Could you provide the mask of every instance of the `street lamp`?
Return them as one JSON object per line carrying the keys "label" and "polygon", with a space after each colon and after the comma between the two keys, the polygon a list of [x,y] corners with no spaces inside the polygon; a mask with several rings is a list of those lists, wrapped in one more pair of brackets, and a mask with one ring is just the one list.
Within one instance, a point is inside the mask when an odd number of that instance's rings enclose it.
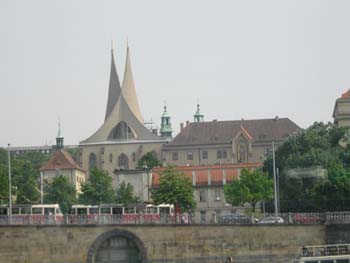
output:
{"label": "street lamp", "polygon": [[275,155],[275,150],[274,139],[272,142],[273,159],[273,169],[274,185],[274,195],[275,211],[275,222],[277,223],[278,212],[277,197],[277,185],[276,172]]}
{"label": "street lamp", "polygon": [[11,190],[12,186],[11,181],[11,165],[10,148],[10,144],[8,144],[8,169],[9,185],[9,221],[11,224],[12,214],[12,194]]}

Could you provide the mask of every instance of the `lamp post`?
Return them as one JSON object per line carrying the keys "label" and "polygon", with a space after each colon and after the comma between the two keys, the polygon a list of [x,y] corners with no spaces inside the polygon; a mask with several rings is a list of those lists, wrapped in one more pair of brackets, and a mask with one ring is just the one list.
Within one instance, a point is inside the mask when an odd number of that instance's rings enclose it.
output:
{"label": "lamp post", "polygon": [[9,185],[9,215],[8,213],[9,217],[9,220],[10,224],[12,220],[12,194],[11,187],[12,189],[11,177],[11,163],[10,148],[10,144],[8,144],[8,169]]}
{"label": "lamp post", "polygon": [[278,214],[277,197],[277,187],[276,172],[275,155],[275,148],[274,141],[272,141],[273,160],[273,169],[274,185],[274,196],[275,212],[275,221],[277,224],[278,220],[277,221]]}

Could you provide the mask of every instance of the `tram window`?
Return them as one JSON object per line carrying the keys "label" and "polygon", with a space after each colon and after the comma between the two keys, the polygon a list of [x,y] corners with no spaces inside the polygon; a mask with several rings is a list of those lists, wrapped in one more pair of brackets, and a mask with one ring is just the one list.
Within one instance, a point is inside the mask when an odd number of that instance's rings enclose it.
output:
{"label": "tram window", "polygon": [[19,208],[12,208],[12,214],[19,214]]}
{"label": "tram window", "polygon": [[339,259],[335,261],[337,262],[335,263],[349,263],[349,259]]}
{"label": "tram window", "polygon": [[101,208],[101,214],[110,214],[110,208]]}
{"label": "tram window", "polygon": [[148,207],[147,209],[147,213],[150,214],[156,214],[157,212],[157,207]]}
{"label": "tram window", "polygon": [[[317,263],[319,262],[314,260],[308,261],[308,260],[303,262],[308,263]],[[332,263],[333,263],[333,262],[332,261]]]}
{"label": "tram window", "polygon": [[135,208],[133,207],[125,207],[124,209],[124,213],[127,214],[134,214],[135,212]]}
{"label": "tram window", "polygon": [[120,207],[116,208],[112,208],[112,214],[122,215],[120,214],[122,214],[122,208]]}
{"label": "tram window", "polygon": [[320,263],[334,263],[334,261],[332,260],[321,260]]}
{"label": "tram window", "polygon": [[30,207],[22,207],[21,210],[21,214],[30,214]]}
{"label": "tram window", "polygon": [[0,208],[0,215],[7,215],[7,208]]}
{"label": "tram window", "polygon": [[159,213],[162,214],[169,214],[169,208],[167,207],[160,207],[159,209]]}
{"label": "tram window", "polygon": [[98,214],[99,213],[99,209],[97,208],[90,208],[89,210],[89,214]]}
{"label": "tram window", "polygon": [[44,208],[44,214],[47,215],[54,214],[55,210],[54,208]]}
{"label": "tram window", "polygon": [[32,214],[42,214],[42,208],[32,208]]}
{"label": "tram window", "polygon": [[77,214],[82,215],[86,215],[87,213],[87,209],[85,208],[77,208]]}

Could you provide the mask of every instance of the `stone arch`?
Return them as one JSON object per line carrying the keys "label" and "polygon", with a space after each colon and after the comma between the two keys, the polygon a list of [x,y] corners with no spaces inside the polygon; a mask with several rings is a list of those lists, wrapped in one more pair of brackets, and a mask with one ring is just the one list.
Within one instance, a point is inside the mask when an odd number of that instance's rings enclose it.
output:
{"label": "stone arch", "polygon": [[123,153],[119,155],[118,160],[118,169],[124,170],[128,170],[129,168],[129,161],[128,157],[124,154]]}
{"label": "stone arch", "polygon": [[90,170],[97,167],[97,158],[95,154],[96,153],[91,152],[93,153],[90,153],[89,158],[89,170]]}
{"label": "stone arch", "polygon": [[[115,229],[117,230],[115,230],[109,231],[104,233],[97,237],[97,238],[90,247],[88,251],[87,259],[86,263],[99,263],[99,262],[95,260],[99,253],[99,250],[104,243],[114,238],[120,238],[125,239],[129,241],[134,245],[137,250],[138,248],[138,260],[135,262],[144,263],[148,263],[148,259],[147,252],[146,248],[143,242],[134,234],[128,231]],[[125,261],[128,262],[130,261]]]}

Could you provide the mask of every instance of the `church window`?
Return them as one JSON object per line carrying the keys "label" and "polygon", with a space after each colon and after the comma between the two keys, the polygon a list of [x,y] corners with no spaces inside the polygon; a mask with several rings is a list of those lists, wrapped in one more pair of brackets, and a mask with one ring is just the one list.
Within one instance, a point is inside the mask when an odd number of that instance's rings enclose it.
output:
{"label": "church window", "polygon": [[120,139],[131,139],[135,138],[135,136],[133,132],[129,126],[128,126],[126,122],[122,121],[123,122],[118,123],[118,125],[112,130],[111,139],[119,140]]}
{"label": "church window", "polygon": [[222,154],[221,150],[217,150],[217,159],[221,159],[222,158]]}
{"label": "church window", "polygon": [[110,153],[109,158],[109,162],[112,163],[113,161],[113,155],[114,154]]}
{"label": "church window", "polygon": [[227,158],[227,151],[226,150],[222,150],[222,158],[225,159]]}
{"label": "church window", "polygon": [[94,153],[90,153],[89,158],[89,168],[90,170],[96,167],[97,161],[96,155]]}
{"label": "church window", "polygon": [[202,154],[202,159],[208,159],[208,151],[203,151]]}
{"label": "church window", "polygon": [[187,152],[187,160],[193,160],[193,152]]}
{"label": "church window", "polygon": [[173,161],[177,161],[178,159],[178,152],[172,152],[172,159]]}
{"label": "church window", "polygon": [[125,154],[121,154],[118,159],[118,163],[119,169],[123,170],[127,170],[129,168],[128,165],[129,163],[128,158]]}
{"label": "church window", "polygon": [[228,151],[224,150],[220,149],[222,150],[217,150],[217,159],[226,159],[227,157],[227,152]]}
{"label": "church window", "polygon": [[240,142],[238,143],[237,152],[237,159],[238,163],[247,163],[248,161],[248,147],[246,143],[244,142]]}

